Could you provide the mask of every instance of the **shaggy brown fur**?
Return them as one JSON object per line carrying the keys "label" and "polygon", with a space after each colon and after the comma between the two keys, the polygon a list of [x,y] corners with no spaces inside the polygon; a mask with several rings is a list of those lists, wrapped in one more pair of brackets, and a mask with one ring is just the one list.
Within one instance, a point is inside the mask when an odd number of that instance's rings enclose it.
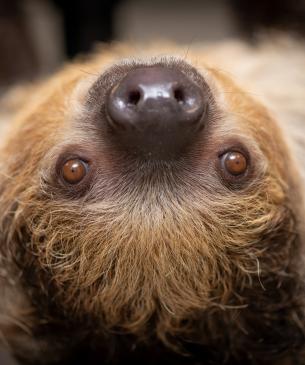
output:
{"label": "shaggy brown fur", "polygon": [[[147,48],[145,52],[119,45],[104,49],[90,60],[66,66],[61,72],[37,86],[10,93],[2,107],[19,109],[2,140],[0,189],[1,259],[1,307],[0,326],[3,340],[23,363],[45,364],[76,360],[72,355],[86,354],[83,363],[115,363],[130,361],[135,363],[208,364],[304,364],[305,335],[304,242],[302,222],[304,211],[301,149],[304,127],[298,122],[305,118],[303,107],[305,53],[296,45],[284,40],[275,45],[265,44],[254,50],[234,42],[213,47],[194,46],[190,52],[169,45]],[[177,67],[199,84],[201,77],[210,87],[209,121],[196,142],[183,156],[173,161],[142,161],[126,154],[116,147],[103,124],[106,94],[132,68],[162,63],[167,67]],[[219,173],[219,154],[233,146],[244,149],[249,156],[250,166],[246,180],[231,184]],[[73,187],[63,184],[58,172],[62,162],[69,156],[80,156],[91,161],[89,176],[84,183]],[[286,58],[287,51],[291,52],[290,66]],[[10,120],[8,111],[3,119]],[[165,53],[174,56],[158,56]]]}

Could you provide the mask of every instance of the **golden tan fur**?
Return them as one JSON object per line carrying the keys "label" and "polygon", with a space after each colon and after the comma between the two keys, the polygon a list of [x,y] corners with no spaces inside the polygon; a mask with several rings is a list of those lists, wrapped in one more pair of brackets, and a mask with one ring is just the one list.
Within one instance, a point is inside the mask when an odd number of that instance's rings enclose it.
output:
{"label": "golden tan fur", "polygon": [[[105,47],[90,60],[69,65],[53,77],[20,95],[23,105],[14,116],[9,131],[3,136],[1,155],[0,208],[3,266],[16,283],[4,284],[10,294],[3,296],[1,306],[3,314],[11,319],[11,330],[0,323],[4,339],[14,347],[15,328],[26,327],[24,344],[16,346],[27,348],[28,337],[41,321],[52,322],[53,312],[47,305],[51,295],[57,311],[78,321],[95,321],[95,331],[131,333],[142,339],[155,336],[170,346],[178,347],[177,336],[205,344],[218,341],[225,325],[231,337],[231,351],[238,358],[241,348],[255,337],[253,322],[264,319],[264,331],[272,330],[273,322],[278,320],[280,304],[284,322],[293,325],[302,333],[305,328],[303,318],[305,303],[301,288],[303,281],[303,185],[302,178],[304,162],[299,152],[303,145],[296,140],[302,137],[305,114],[301,101],[305,84],[304,76],[305,54],[298,45],[280,40],[278,45],[263,44],[258,50],[234,42],[213,47],[194,45],[189,51],[169,45],[160,45],[141,50],[119,45]],[[209,85],[217,106],[217,115],[207,137],[192,151],[190,159],[181,162],[176,170],[164,162],[157,166],[148,166],[149,173],[133,163],[128,169],[117,152],[110,153],[105,143],[101,145],[94,129],[83,123],[90,115],[85,103],[91,86],[108,67],[122,59],[133,60],[135,56],[154,63],[166,54],[181,57],[197,68]],[[81,198],[75,199],[62,193],[54,179],[57,157],[72,146],[84,149],[98,160],[97,183]],[[213,162],[220,147],[232,140],[242,141],[250,151],[253,168],[251,181],[243,189],[229,189],[218,176]],[[20,305],[29,312],[28,318],[18,314],[18,308],[11,313],[11,293],[23,293]],[[278,84],[276,63],[285,75],[283,82],[288,88]],[[281,58],[288,49],[293,55],[293,67]],[[254,297],[265,310],[258,314],[252,310]],[[248,333],[245,340],[235,344],[232,338]],[[274,302],[266,297],[274,291],[280,295]],[[286,347],[278,358],[290,351]],[[27,279],[28,271],[35,278]]]}

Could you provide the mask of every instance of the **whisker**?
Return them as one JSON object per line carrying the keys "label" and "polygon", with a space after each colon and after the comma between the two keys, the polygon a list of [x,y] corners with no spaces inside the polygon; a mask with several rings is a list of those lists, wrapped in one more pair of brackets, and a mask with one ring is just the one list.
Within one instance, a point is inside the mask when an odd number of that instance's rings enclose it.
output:
{"label": "whisker", "polygon": [[184,56],[183,57],[184,60],[186,61],[191,47],[193,44],[196,37],[197,36],[193,36],[190,41],[188,45]]}
{"label": "whisker", "polygon": [[90,72],[83,69],[80,69],[78,70],[86,74],[93,76],[99,76],[99,74],[97,73]]}

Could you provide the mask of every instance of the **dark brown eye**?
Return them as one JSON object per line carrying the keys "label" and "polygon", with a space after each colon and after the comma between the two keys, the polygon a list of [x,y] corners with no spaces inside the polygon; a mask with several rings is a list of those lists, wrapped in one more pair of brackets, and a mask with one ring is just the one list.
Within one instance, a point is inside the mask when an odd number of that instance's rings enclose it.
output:
{"label": "dark brown eye", "polygon": [[226,171],[232,175],[237,176],[245,173],[247,169],[247,160],[245,156],[241,153],[236,151],[230,151],[232,152],[228,152],[222,156],[222,160],[223,166],[226,170]]}
{"label": "dark brown eye", "polygon": [[88,170],[87,164],[83,161],[79,159],[72,159],[70,160],[69,160],[63,165],[62,170],[62,176],[65,181],[70,184],[76,184],[83,180],[87,173],[87,168]]}

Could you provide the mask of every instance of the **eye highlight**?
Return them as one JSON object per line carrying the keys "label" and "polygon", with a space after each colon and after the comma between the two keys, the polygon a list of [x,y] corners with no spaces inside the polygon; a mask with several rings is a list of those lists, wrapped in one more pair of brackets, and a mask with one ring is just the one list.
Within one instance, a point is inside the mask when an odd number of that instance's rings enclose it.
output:
{"label": "eye highlight", "polygon": [[221,156],[221,160],[222,168],[226,170],[226,172],[234,176],[238,176],[243,174],[246,172],[248,165],[247,158],[241,152],[235,151],[230,151]]}
{"label": "eye highlight", "polygon": [[65,181],[66,182],[70,184],[77,184],[83,180],[87,174],[88,170],[88,164],[82,160],[80,159],[73,159],[66,161],[62,167],[62,176]]}

